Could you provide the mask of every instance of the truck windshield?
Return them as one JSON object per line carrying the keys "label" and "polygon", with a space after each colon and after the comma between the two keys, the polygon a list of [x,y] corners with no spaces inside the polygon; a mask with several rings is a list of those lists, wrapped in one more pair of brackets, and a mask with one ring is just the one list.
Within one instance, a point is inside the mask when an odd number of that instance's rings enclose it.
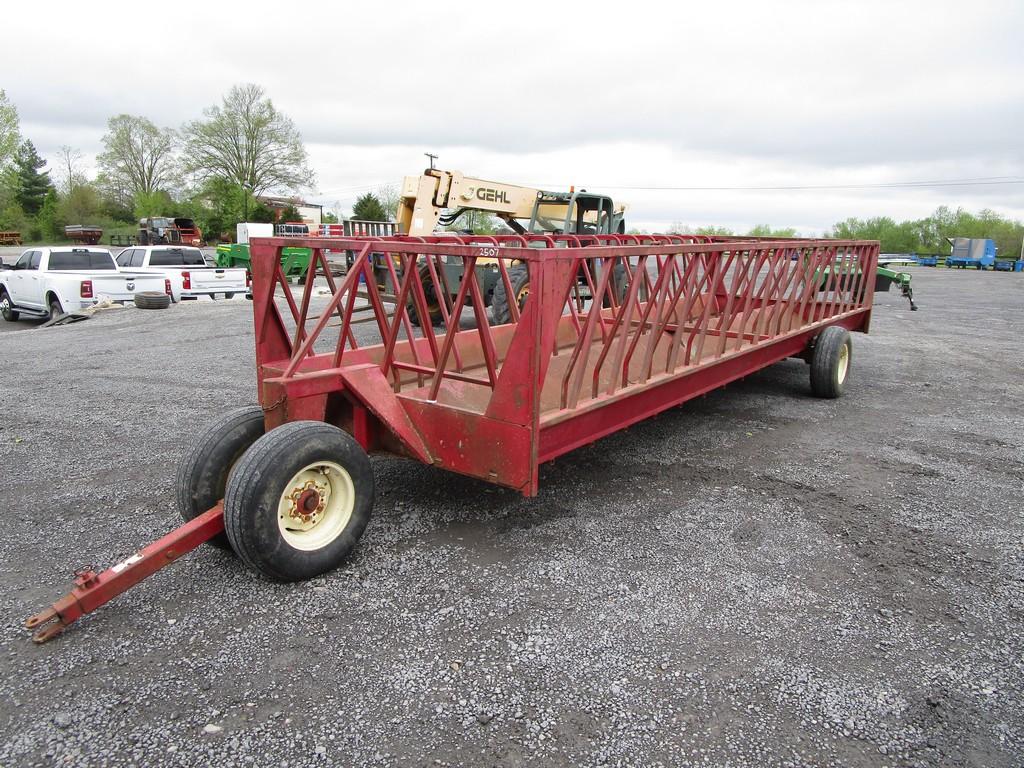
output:
{"label": "truck windshield", "polygon": [[65,252],[51,252],[49,260],[48,269],[52,271],[93,270],[115,270],[115,263],[110,253],[105,251],[69,251]]}
{"label": "truck windshield", "polygon": [[198,249],[176,248],[170,249],[161,249],[152,251],[150,259],[150,266],[205,266],[206,262],[202,254]]}

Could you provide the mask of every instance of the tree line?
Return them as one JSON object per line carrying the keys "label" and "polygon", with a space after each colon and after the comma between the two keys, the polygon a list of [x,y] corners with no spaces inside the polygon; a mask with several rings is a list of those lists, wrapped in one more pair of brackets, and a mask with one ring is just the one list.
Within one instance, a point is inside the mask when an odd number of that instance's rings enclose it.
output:
{"label": "tree line", "polygon": [[[882,253],[919,254],[948,254],[951,249],[948,238],[962,237],[994,239],[1001,258],[1019,257],[1024,237],[1024,222],[1008,218],[986,208],[975,214],[960,208],[953,209],[947,206],[939,206],[929,217],[898,222],[891,217],[849,218],[835,224],[825,233],[826,237],[840,239],[879,240]],[[677,222],[670,227],[669,232],[727,236],[740,235],[763,237],[796,237],[801,234],[794,228],[774,228],[768,225],[758,225],[745,232],[737,232],[725,227],[691,227]]]}
{"label": "tree line", "polygon": [[110,117],[96,161],[98,172],[93,180],[85,177],[81,150],[63,145],[50,171],[30,139],[21,135],[17,109],[0,89],[0,230],[19,230],[26,241],[63,239],[65,224],[97,224],[109,231],[133,232],[138,219],[150,216],[178,216],[192,218],[213,238],[232,232],[237,221],[274,221],[273,213],[257,199],[267,192],[297,192],[312,185],[315,179],[301,136],[291,119],[277,109],[258,85],[248,84],[233,86],[220,103],[203,110],[202,117],[175,128],[158,126],[144,116],[123,114]]}
{"label": "tree line", "polygon": [[[311,187],[315,180],[301,136],[291,119],[277,109],[260,86],[247,84],[233,86],[220,102],[203,110],[202,117],[175,128],[157,126],[145,116],[123,114],[110,117],[97,160],[98,174],[90,180],[82,172],[83,154],[76,148],[62,145],[51,171],[29,138],[21,135],[17,109],[0,89],[0,230],[19,230],[26,241],[61,240],[65,224],[96,224],[108,231],[134,232],[137,219],[155,215],[192,217],[211,239],[232,233],[238,221],[274,221],[273,213],[257,199],[267,191],[298,191]],[[880,240],[885,253],[949,253],[948,237],[994,238],[1002,258],[1020,254],[1024,224],[986,209],[977,213],[941,206],[927,218],[897,222],[891,217],[849,218],[833,225],[825,235],[836,238]],[[353,208],[353,219],[391,221],[398,204],[398,189],[384,185],[359,197]],[[797,237],[797,229],[759,225],[742,234],[723,227],[690,227],[676,221],[668,231],[703,234]],[[503,223],[484,212],[469,212],[454,225],[484,234],[503,231]],[[297,211],[284,211],[285,220],[297,220]],[[326,213],[325,221],[337,220]]]}

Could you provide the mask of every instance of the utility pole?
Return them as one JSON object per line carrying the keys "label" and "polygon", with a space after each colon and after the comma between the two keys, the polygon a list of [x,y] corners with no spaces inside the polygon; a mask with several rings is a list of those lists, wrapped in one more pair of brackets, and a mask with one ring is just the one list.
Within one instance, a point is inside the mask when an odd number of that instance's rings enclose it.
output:
{"label": "utility pole", "polygon": [[430,164],[430,170],[435,169],[434,162],[437,158],[438,160],[438,156],[434,154],[429,153],[423,153],[429,158]]}

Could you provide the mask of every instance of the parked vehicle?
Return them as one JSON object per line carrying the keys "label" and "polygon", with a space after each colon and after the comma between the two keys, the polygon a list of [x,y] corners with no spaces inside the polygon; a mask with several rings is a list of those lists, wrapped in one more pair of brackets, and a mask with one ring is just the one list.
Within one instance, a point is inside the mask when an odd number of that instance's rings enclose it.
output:
{"label": "parked vehicle", "polygon": [[103,232],[101,227],[94,225],[66,225],[64,228],[65,236],[76,243],[84,245],[98,245],[101,240]]}
{"label": "parked vehicle", "polygon": [[945,263],[947,268],[968,268],[973,267],[980,270],[992,267],[997,257],[997,248],[993,239],[955,237],[957,238],[946,238],[952,248],[952,252],[947,258]]}
{"label": "parked vehicle", "polygon": [[118,303],[132,303],[137,292],[150,291],[172,294],[171,281],[158,273],[143,273],[119,270],[112,255],[107,249],[74,247],[54,248],[41,247],[25,250],[14,266],[0,266],[0,314],[8,321],[17,320],[20,315],[52,318],[89,307],[106,298]]}
{"label": "parked vehicle", "polygon": [[159,246],[139,246],[121,251],[116,258],[119,268],[155,272],[171,280],[174,300],[193,300],[203,296],[214,298],[222,294],[227,300],[240,293],[250,296],[248,270],[240,268],[222,268],[208,265],[203,253],[198,248]]}
{"label": "parked vehicle", "polygon": [[155,245],[164,244],[198,246],[203,244],[202,232],[192,219],[177,217],[149,217],[139,219],[138,242],[143,245],[151,244]]}

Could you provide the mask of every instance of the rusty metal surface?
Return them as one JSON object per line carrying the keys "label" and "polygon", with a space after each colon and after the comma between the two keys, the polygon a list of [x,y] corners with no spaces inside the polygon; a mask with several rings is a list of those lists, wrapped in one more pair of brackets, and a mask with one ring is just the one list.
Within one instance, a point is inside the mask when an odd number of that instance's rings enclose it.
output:
{"label": "rusty metal surface", "polygon": [[[725,240],[679,235],[556,236],[532,235],[254,239],[252,244],[257,361],[261,400],[270,426],[296,418],[326,418],[349,430],[362,423],[362,441],[369,450],[387,450],[535,494],[539,463],[803,350],[824,326],[835,324],[866,332],[870,318],[874,272],[879,249],[876,242],[813,240]],[[299,245],[313,249],[311,272],[327,281],[330,296],[317,315],[311,311],[312,279],[295,292],[278,268],[280,247]],[[517,264],[527,266],[531,289],[524,307],[510,307],[511,322],[494,326],[487,311],[486,272],[512,296],[509,268]],[[351,329],[361,311],[377,326],[380,343],[360,347]],[[324,254],[327,249],[352,253],[352,267],[340,282],[331,275]],[[394,311],[387,311],[381,291],[374,290],[374,265],[382,264],[394,290]],[[441,325],[423,329],[412,320],[430,316],[427,296],[443,298],[435,306]],[[480,278],[451,283],[445,275],[451,265]],[[333,320],[337,326],[337,339],[324,347],[324,331]],[[388,442],[377,439],[383,431],[397,439]]]}

